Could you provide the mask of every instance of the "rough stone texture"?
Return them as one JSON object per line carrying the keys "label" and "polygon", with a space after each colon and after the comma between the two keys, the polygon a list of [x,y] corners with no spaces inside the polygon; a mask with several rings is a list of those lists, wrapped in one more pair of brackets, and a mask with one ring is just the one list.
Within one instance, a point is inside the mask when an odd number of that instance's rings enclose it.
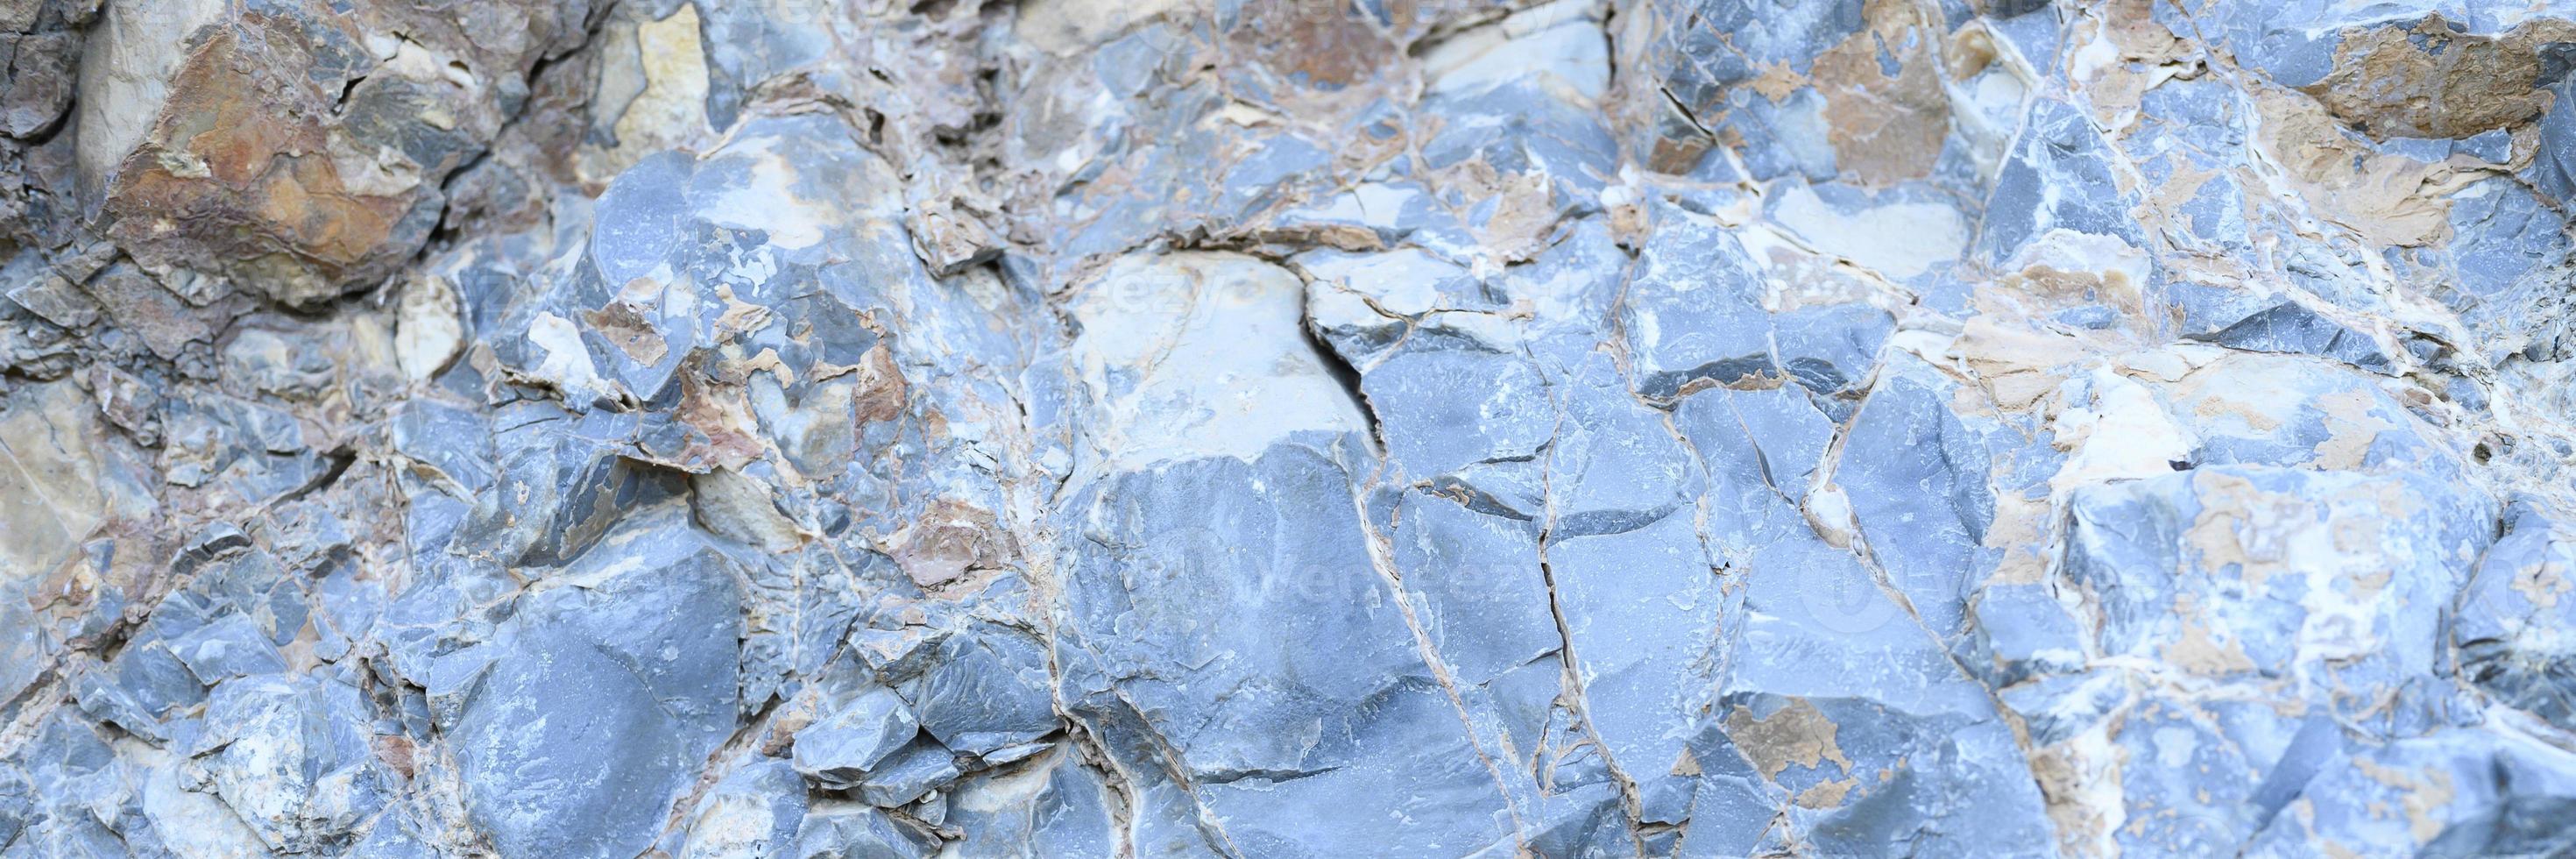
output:
{"label": "rough stone texture", "polygon": [[2576,8],[2561,3],[1943,0],[940,0],[168,0],[0,0],[0,858],[75,856],[929,857],[934,856],[2573,855],[2576,833],[2576,350],[2566,338],[2576,131]]}

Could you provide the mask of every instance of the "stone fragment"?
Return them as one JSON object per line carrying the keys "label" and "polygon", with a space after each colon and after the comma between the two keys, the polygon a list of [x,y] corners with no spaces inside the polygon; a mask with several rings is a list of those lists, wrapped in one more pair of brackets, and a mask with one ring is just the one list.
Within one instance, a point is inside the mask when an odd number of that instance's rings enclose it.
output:
{"label": "stone fragment", "polygon": [[846,787],[858,783],[869,771],[911,742],[921,726],[908,705],[891,689],[876,686],[825,715],[796,735],[795,769],[826,784]]}
{"label": "stone fragment", "polygon": [[884,812],[867,804],[843,801],[816,803],[800,823],[792,855],[798,859],[876,859],[880,857],[911,859],[933,855],[923,841],[927,840],[888,818]]}
{"label": "stone fragment", "polygon": [[210,777],[212,791],[257,834],[270,851],[303,852],[344,839],[390,801],[390,779],[371,751],[361,695],[355,687],[335,678],[270,676],[233,679],[215,687],[208,700],[205,730],[184,751],[199,760]]}
{"label": "stone fragment", "polygon": [[2456,614],[2449,624],[2451,645],[2456,646],[2464,675],[2507,704],[2566,728],[2576,721],[2576,670],[2560,642],[2561,618],[2576,608],[2576,603],[2559,597],[2576,584],[2564,578],[2571,562],[2565,555],[2576,547],[2568,541],[2562,521],[2538,504],[2523,500],[2506,509],[2506,530],[2486,552],[2457,598]]}
{"label": "stone fragment", "polygon": [[688,859],[711,859],[715,857],[753,857],[757,859],[793,856],[798,829],[803,822],[807,805],[804,785],[787,762],[769,759],[748,763],[726,776],[699,800],[698,806],[688,824],[686,844],[679,855]]}
{"label": "stone fragment", "polygon": [[613,535],[587,548],[560,573],[565,585],[531,595],[487,646],[488,663],[465,695],[451,739],[469,816],[507,854],[642,850],[677,795],[692,784],[707,755],[733,730],[737,717],[740,599],[732,561],[686,524],[685,512],[667,505],[654,514],[635,516]]}
{"label": "stone fragment", "polygon": [[912,803],[960,774],[953,752],[924,736],[896,750],[857,786],[857,795],[880,808],[898,808]]}

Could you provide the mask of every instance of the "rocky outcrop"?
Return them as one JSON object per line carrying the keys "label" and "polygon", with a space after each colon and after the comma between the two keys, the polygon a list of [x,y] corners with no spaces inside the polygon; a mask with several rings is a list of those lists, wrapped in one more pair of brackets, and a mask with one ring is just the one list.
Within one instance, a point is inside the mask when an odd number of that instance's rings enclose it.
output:
{"label": "rocky outcrop", "polygon": [[1392,3],[215,0],[0,3],[0,856],[666,856],[2551,855],[2576,850],[2576,658],[2570,640],[2576,415],[2564,331],[2576,14],[2451,3],[1583,0]]}

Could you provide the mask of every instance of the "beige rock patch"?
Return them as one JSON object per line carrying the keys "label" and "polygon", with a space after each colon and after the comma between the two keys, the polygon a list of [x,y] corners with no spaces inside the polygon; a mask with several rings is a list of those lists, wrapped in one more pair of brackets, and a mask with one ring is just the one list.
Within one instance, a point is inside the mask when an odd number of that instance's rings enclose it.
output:
{"label": "beige rock patch", "polygon": [[[1929,176],[1950,127],[1950,107],[1943,89],[1936,30],[1925,26],[1923,6],[1898,0],[1870,0],[1863,12],[1869,26],[1818,56],[1810,78],[1827,103],[1825,114],[1840,168],[1862,184],[1883,185]],[[1882,48],[1895,55],[1899,70],[1893,77],[1885,73],[1879,58]]]}
{"label": "beige rock patch", "polygon": [[1852,765],[1837,742],[1838,727],[1807,699],[1794,699],[1767,717],[1754,717],[1749,709],[1739,705],[1727,714],[1726,723],[1728,736],[1766,776],[1775,777],[1792,765],[1813,768],[1830,759],[1848,773]]}
{"label": "beige rock patch", "polygon": [[98,435],[102,430],[95,404],[69,381],[24,387],[0,401],[0,583],[34,579],[66,561],[108,519],[108,498],[101,483],[105,469]]}

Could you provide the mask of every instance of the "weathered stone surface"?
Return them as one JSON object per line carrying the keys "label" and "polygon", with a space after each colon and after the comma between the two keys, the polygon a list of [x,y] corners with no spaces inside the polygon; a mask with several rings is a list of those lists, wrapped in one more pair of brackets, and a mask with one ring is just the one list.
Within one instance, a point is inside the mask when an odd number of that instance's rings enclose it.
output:
{"label": "weathered stone surface", "polygon": [[139,9],[111,5],[83,63],[80,127],[82,179],[100,194],[109,233],[149,268],[218,275],[282,304],[311,304],[380,280],[419,250],[440,217],[442,179],[481,152],[527,97],[526,77],[535,64],[580,42],[589,4],[520,3],[468,9],[435,9],[404,4],[241,4],[226,0],[191,0]]}
{"label": "weathered stone surface", "polygon": [[561,586],[535,593],[478,648],[441,656],[440,671],[465,671],[452,740],[468,815],[505,854],[621,853],[643,848],[672,799],[695,781],[695,774],[739,718],[740,595],[734,563],[688,527],[680,510],[665,505],[660,512],[632,517],[620,531],[591,546],[557,574]]}
{"label": "weathered stone surface", "polygon": [[825,784],[852,785],[910,742],[921,727],[910,708],[890,689],[874,686],[797,733],[794,760],[797,769]]}
{"label": "weathered stone surface", "polygon": [[0,856],[918,856],[2562,855],[2576,804],[2575,368],[2566,328],[2576,154],[2576,13],[2547,4],[1936,0],[1448,0],[1444,2],[593,0],[0,0]]}
{"label": "weathered stone surface", "polygon": [[807,795],[794,770],[781,760],[762,759],[735,770],[706,793],[687,826],[686,845],[678,855],[686,857],[790,857],[806,811]]}
{"label": "weathered stone surface", "polygon": [[2506,511],[2504,532],[2482,557],[2468,584],[2461,591],[2448,627],[2462,673],[2505,703],[2564,728],[2576,724],[2576,667],[2568,662],[2571,653],[2564,647],[2565,613],[2576,610],[2576,603],[2557,598],[2562,589],[2553,582],[2557,570],[2567,567],[2570,547],[2561,521],[2532,501],[2523,501]]}

